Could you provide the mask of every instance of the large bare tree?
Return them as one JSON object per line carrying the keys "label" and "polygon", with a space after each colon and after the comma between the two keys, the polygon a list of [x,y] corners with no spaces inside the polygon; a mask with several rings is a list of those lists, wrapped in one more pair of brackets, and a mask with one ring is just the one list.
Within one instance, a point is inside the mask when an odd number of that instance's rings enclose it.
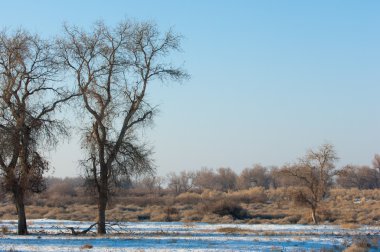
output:
{"label": "large bare tree", "polygon": [[56,143],[60,134],[67,134],[64,122],[54,118],[54,113],[62,104],[73,96],[55,82],[59,70],[51,44],[25,31],[20,30],[11,34],[5,31],[0,32],[0,174],[3,188],[8,192],[12,193],[18,216],[18,234],[27,234],[27,228],[24,202],[27,192],[39,192],[44,189],[43,174],[49,169],[49,164],[42,154]]}
{"label": "large bare tree", "polygon": [[106,234],[106,222],[105,212],[111,187],[118,177],[151,170],[152,168],[148,149],[140,143],[136,133],[147,123],[152,120],[155,110],[149,103],[146,97],[147,91],[154,80],[164,81],[169,79],[178,81],[189,76],[181,69],[173,66],[165,61],[170,52],[180,49],[180,37],[171,30],[162,35],[154,24],[124,21],[115,27],[111,28],[99,21],[92,29],[87,31],[74,27],[65,26],[65,36],[58,42],[64,63],[73,73],[79,91],[82,95],[82,99],[84,111],[83,118],[87,118],[85,132],[83,139],[83,146],[87,153],[87,157],[83,162],[87,176],[96,190],[98,198],[98,234]]}
{"label": "large bare tree", "polygon": [[335,161],[338,159],[333,146],[330,144],[324,144],[317,150],[309,150],[305,156],[300,159],[298,163],[292,166],[283,168],[282,171],[283,174],[292,178],[297,182],[297,188],[294,197],[297,202],[309,206],[312,212],[312,219],[315,225],[319,222],[316,213],[321,201],[327,196],[332,183],[332,179],[334,175]]}

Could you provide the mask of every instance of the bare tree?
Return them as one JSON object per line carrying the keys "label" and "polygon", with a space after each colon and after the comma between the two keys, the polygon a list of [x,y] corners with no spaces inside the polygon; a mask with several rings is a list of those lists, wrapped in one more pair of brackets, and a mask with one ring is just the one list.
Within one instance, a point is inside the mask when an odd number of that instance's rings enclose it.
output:
{"label": "bare tree", "polygon": [[377,177],[376,175],[377,181],[377,187],[380,188],[380,156],[379,154],[375,154],[374,158],[372,164],[373,162],[373,168],[377,170]]}
{"label": "bare tree", "polygon": [[293,196],[298,203],[304,204],[310,207],[312,211],[312,220],[316,225],[318,221],[316,214],[317,209],[321,201],[327,196],[332,183],[332,179],[335,167],[334,162],[338,159],[332,145],[328,144],[323,144],[317,151],[309,150],[305,157],[301,158],[297,164],[282,169],[282,174],[295,178],[299,185],[295,195]]}
{"label": "bare tree", "polygon": [[246,168],[243,170],[238,178],[238,187],[241,189],[248,189],[252,187],[263,187],[267,189],[269,188],[270,182],[270,178],[268,169],[258,164],[257,164],[250,168]]}
{"label": "bare tree", "polygon": [[163,189],[163,185],[165,180],[163,177],[158,176],[154,174],[148,174],[147,176],[141,177],[143,178],[135,182],[133,187],[136,189],[139,189],[145,192],[147,192],[153,194],[160,195]]}
{"label": "bare tree", "polygon": [[193,183],[196,188],[201,190],[208,189],[212,189],[216,190],[217,186],[217,176],[215,172],[211,169],[203,167],[201,170],[196,171]]}
{"label": "bare tree", "polygon": [[230,190],[235,190],[237,187],[237,178],[238,178],[235,172],[230,168],[224,168],[222,167],[217,169],[217,177],[218,190],[226,192]]}
{"label": "bare tree", "polygon": [[190,191],[194,186],[195,173],[193,172],[181,171],[179,175],[175,174],[177,173],[172,172],[168,174],[168,189],[176,194],[180,194],[181,193]]}
{"label": "bare tree", "polygon": [[374,158],[372,163],[373,163],[374,168],[379,170],[380,173],[380,154],[375,154]]}
{"label": "bare tree", "polygon": [[0,35],[0,169],[0,174],[2,178],[2,185],[6,191],[12,193],[18,216],[18,234],[23,235],[27,234],[27,228],[24,203],[26,192],[39,192],[44,189],[43,174],[49,169],[49,162],[43,157],[41,149],[47,150],[56,144],[60,134],[67,135],[64,122],[53,117],[55,111],[65,102],[74,96],[58,85],[55,81],[59,69],[54,56],[54,51],[51,44],[25,31],[18,31],[11,35],[4,31]]}
{"label": "bare tree", "polygon": [[149,149],[140,143],[136,133],[139,129],[152,120],[155,110],[147,101],[146,94],[153,80],[165,81],[169,79],[178,81],[188,77],[184,71],[164,62],[167,56],[173,51],[180,50],[180,37],[171,30],[162,35],[154,24],[146,23],[136,23],[126,21],[111,29],[99,21],[91,31],[85,31],[75,27],[65,26],[65,37],[58,41],[63,62],[73,73],[79,90],[82,96],[84,115],[88,117],[87,126],[83,140],[83,148],[87,150],[87,157],[82,163],[97,192],[98,204],[98,234],[106,234],[105,219],[105,212],[112,184],[120,176],[152,170]]}
{"label": "bare tree", "polygon": [[337,172],[337,176],[336,183],[344,188],[350,188],[355,187],[359,189],[372,189],[379,188],[379,180],[378,182],[379,175],[377,170],[373,168],[366,166],[361,166],[347,165]]}

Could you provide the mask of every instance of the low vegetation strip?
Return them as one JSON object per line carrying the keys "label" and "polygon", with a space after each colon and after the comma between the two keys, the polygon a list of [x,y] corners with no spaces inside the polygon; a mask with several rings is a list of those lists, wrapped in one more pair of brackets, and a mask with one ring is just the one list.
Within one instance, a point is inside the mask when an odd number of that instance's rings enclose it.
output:
{"label": "low vegetation strip", "polygon": [[[256,224],[261,223],[284,224],[309,224],[313,222],[308,207],[300,206],[292,200],[292,188],[267,189],[260,187],[247,190],[239,190],[228,192],[209,190],[193,192],[186,192],[176,195],[169,191],[153,192],[130,190],[128,194],[120,192],[108,206],[106,212],[110,222],[115,221],[150,221],[167,222],[180,221],[189,223],[194,222],[217,223],[247,223]],[[380,193],[379,189],[366,190],[337,188],[331,190],[329,197],[323,201],[317,213],[322,223],[336,224],[349,229],[360,227],[360,225],[380,225]],[[80,184],[70,184],[75,180],[57,180],[63,184],[70,185],[70,190],[56,190],[54,184],[50,184],[48,190],[41,194],[32,196],[28,199],[26,211],[28,218],[35,219],[45,218],[52,219],[71,220],[96,222],[96,204]],[[0,220],[17,219],[16,209],[11,203],[11,198],[4,197],[0,201]],[[245,195],[250,194],[254,198],[261,199],[248,202],[240,194]],[[361,199],[360,203],[356,202],[357,197]]]}

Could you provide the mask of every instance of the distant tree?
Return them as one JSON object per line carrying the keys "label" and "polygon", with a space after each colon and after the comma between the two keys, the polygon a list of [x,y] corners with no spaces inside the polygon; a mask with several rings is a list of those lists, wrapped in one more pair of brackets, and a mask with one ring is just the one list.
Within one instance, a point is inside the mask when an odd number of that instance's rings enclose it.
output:
{"label": "distant tree", "polygon": [[315,224],[319,223],[316,214],[316,212],[321,201],[328,196],[329,190],[332,184],[332,179],[334,174],[335,162],[338,158],[332,145],[328,144],[323,144],[317,151],[309,150],[305,156],[306,157],[301,158],[297,164],[282,169],[282,173],[297,180],[298,188],[293,196],[296,201],[301,204],[304,204],[311,208],[312,214],[312,219]]}
{"label": "distant tree", "polygon": [[237,181],[238,177],[236,173],[230,168],[222,168],[217,168],[216,172],[212,169],[207,168],[203,168],[195,173],[193,181],[194,187],[202,190],[206,189],[222,191],[226,192],[229,190],[233,190],[237,189]]}
{"label": "distant tree", "polygon": [[134,187],[135,188],[139,188],[149,192],[150,193],[154,193],[160,195],[163,189],[163,185],[165,180],[163,177],[155,175],[156,174],[149,174],[146,176],[142,177],[142,179],[140,180],[135,182]]}
{"label": "distant tree", "polygon": [[263,187],[267,189],[269,188],[270,184],[270,178],[268,169],[258,164],[257,164],[250,168],[245,168],[241,173],[238,179],[238,185],[239,189],[248,189],[252,187]]}
{"label": "distant tree", "polygon": [[170,172],[167,176],[168,184],[168,186],[167,186],[170,191],[176,194],[180,194],[181,190],[181,184],[179,176],[174,172]]}
{"label": "distant tree", "polygon": [[27,192],[41,192],[45,187],[43,180],[43,175],[49,168],[49,164],[42,154],[42,150],[47,151],[56,144],[59,136],[67,135],[64,121],[53,118],[55,111],[65,102],[74,96],[55,82],[59,70],[52,44],[24,31],[20,30],[10,35],[4,31],[0,33],[0,172],[3,189],[12,194],[18,215],[18,234],[23,235],[27,234],[27,227],[24,202]]}
{"label": "distant tree", "polygon": [[201,190],[208,189],[212,189],[216,190],[218,186],[217,185],[218,181],[217,180],[217,176],[215,172],[211,169],[203,167],[202,169],[195,172],[195,175],[193,183],[196,188]]}
{"label": "distant tree", "polygon": [[230,168],[223,168],[223,167],[217,169],[217,175],[216,179],[217,183],[217,188],[218,190],[226,192],[230,190],[234,190],[237,189],[237,179],[238,177],[236,173]]}
{"label": "distant tree", "polygon": [[58,198],[63,197],[77,197],[78,195],[78,189],[84,185],[84,180],[79,177],[75,177],[69,178],[67,177],[63,179],[61,178],[57,178],[51,177],[46,179],[47,188],[46,190],[46,194],[50,196],[48,197],[55,196]]}
{"label": "distant tree", "polygon": [[374,168],[379,170],[380,173],[380,156],[379,154],[375,154],[373,161],[373,166]]}
{"label": "distant tree", "polygon": [[373,168],[377,170],[377,187],[380,188],[380,156],[379,154],[375,154],[374,158],[372,164],[373,162]]}
{"label": "distant tree", "polygon": [[174,67],[164,61],[172,51],[180,50],[180,37],[171,30],[164,34],[160,33],[156,25],[149,23],[137,23],[125,21],[113,28],[108,27],[99,21],[91,31],[85,31],[75,27],[65,26],[65,36],[58,41],[62,59],[67,68],[73,73],[78,89],[82,96],[84,127],[83,147],[87,152],[87,157],[82,163],[88,178],[97,192],[98,208],[98,234],[106,234],[106,218],[105,213],[110,191],[114,182],[121,176],[144,172],[153,170],[150,158],[150,150],[138,140],[137,133],[143,126],[152,121],[155,110],[149,103],[146,95],[154,80],[164,81],[169,79],[179,81],[189,76],[182,69]]}
{"label": "distant tree", "polygon": [[182,171],[178,176],[176,173],[172,172],[168,174],[168,189],[176,194],[180,194],[181,193],[190,191],[194,186],[195,173],[190,171]]}
{"label": "distant tree", "polygon": [[337,172],[337,176],[336,183],[340,186],[344,188],[372,189],[379,188],[378,178],[379,176],[378,172],[376,169],[366,166],[361,166],[347,165]]}
{"label": "distant tree", "polygon": [[284,167],[278,168],[280,167],[273,166],[268,169],[267,174],[269,182],[269,187],[275,189],[281,187],[286,187],[291,186],[295,184],[294,178],[287,176],[283,176],[283,174],[282,170]]}

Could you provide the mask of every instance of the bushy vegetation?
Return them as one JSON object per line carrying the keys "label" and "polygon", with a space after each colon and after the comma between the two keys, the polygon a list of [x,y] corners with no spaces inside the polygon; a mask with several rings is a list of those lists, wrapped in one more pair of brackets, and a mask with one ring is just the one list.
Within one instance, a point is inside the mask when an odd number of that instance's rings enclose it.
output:
{"label": "bushy vegetation", "polygon": [[[260,187],[254,186],[247,189],[240,189],[237,182],[235,189],[226,191],[214,189],[210,185],[206,188],[193,185],[188,191],[178,192],[168,185],[169,178],[140,178],[130,181],[129,185],[115,190],[114,194],[107,207],[107,214],[110,220],[119,221],[171,221],[223,223],[242,222],[251,223],[304,224],[313,222],[307,207],[299,205],[295,198],[297,187],[293,185],[282,176],[283,186]],[[90,191],[86,190],[84,180],[80,178],[47,178],[47,191],[37,195],[30,195],[27,202],[27,217],[32,218],[42,218],[65,219],[95,221],[97,210],[96,202]],[[380,189],[370,189],[344,188],[336,183],[322,203],[317,212],[321,223],[339,224],[347,228],[357,228],[359,224],[380,224]],[[0,219],[14,219],[16,215],[16,209],[10,204],[12,197],[2,197],[0,205]],[[271,169],[265,169],[267,181],[271,182]],[[208,172],[217,176],[217,172],[208,169]],[[238,181],[244,173],[243,171],[240,175],[236,175]],[[220,185],[215,186],[220,189]],[[193,174],[203,172],[199,171]]]}
{"label": "bushy vegetation", "polygon": [[[325,149],[319,152],[312,153],[298,163],[281,167],[266,167],[259,165],[244,169],[239,175],[231,168],[221,168],[216,170],[203,168],[197,171],[186,171],[168,174],[167,177],[160,177],[153,174],[125,179],[114,188],[106,209],[109,220],[118,221],[170,221],[224,223],[243,223],[307,224],[316,222],[337,224],[349,229],[358,228],[358,224],[380,224],[380,173],[378,155],[375,158],[373,167],[347,166],[340,169],[332,169],[332,163],[328,163],[328,173],[324,173],[324,167],[312,164]],[[55,178],[51,177],[46,179],[46,190],[39,194],[32,194],[27,196],[27,217],[32,218],[43,218],[97,221],[97,203],[92,190],[88,189],[86,178]],[[16,209],[12,206],[12,195],[0,191],[0,219],[14,219],[17,215]],[[312,215],[310,212],[311,204],[317,204]],[[303,178],[311,183],[302,183]],[[315,196],[315,202],[309,199]],[[319,194],[313,195],[314,190]],[[357,183],[352,181],[362,181]]]}

